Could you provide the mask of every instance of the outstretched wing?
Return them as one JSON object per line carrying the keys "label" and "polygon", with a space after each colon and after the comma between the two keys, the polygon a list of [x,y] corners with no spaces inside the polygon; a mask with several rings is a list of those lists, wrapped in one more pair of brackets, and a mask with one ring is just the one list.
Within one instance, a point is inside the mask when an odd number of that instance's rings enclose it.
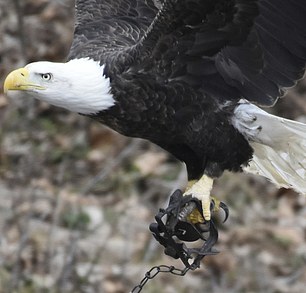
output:
{"label": "outstretched wing", "polygon": [[[285,93],[285,89],[294,85],[297,80],[302,78],[305,72],[306,56],[306,7],[303,0],[229,0],[211,1],[189,0],[182,11],[183,19],[175,33],[164,37],[160,40],[157,60],[162,60],[160,72],[165,72],[165,63],[170,67],[166,73],[170,75],[170,80],[180,80],[203,88],[205,92],[222,101],[233,100],[243,98],[260,105],[273,105],[277,99]],[[164,62],[168,58],[172,58],[171,64]],[[180,52],[177,56],[174,51]]]}
{"label": "outstretched wing", "polygon": [[128,60],[126,68],[150,72],[157,79],[168,82],[175,81],[185,82],[201,89],[215,98],[225,101],[243,98],[261,105],[273,105],[277,98],[284,94],[284,89],[292,86],[304,75],[306,59],[306,7],[302,0],[165,0],[162,5],[160,0],[78,0],[77,5],[77,22],[74,41],[70,57],[88,56],[103,60],[103,53],[121,52],[118,63]]}
{"label": "outstretched wing", "polygon": [[215,62],[218,73],[222,76],[226,83],[238,89],[244,98],[262,105],[272,105],[278,97],[284,94],[284,88],[293,86],[297,80],[302,78],[305,72],[306,58],[306,8],[303,3],[303,0],[258,0],[258,15],[254,18],[254,23],[245,41],[239,47],[231,44],[221,49],[215,56]]}

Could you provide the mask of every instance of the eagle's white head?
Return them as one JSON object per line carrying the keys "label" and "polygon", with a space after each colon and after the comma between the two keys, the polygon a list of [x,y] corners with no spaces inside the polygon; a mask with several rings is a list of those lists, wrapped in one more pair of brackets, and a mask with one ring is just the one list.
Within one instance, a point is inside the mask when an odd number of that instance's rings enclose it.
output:
{"label": "eagle's white head", "polygon": [[110,80],[104,74],[104,66],[100,66],[98,62],[92,60],[87,58],[75,59],[66,63],[40,62],[31,63],[22,68],[16,70],[10,73],[7,77],[4,84],[4,92],[9,96],[21,96],[25,97],[30,96],[49,103],[53,105],[65,108],[71,111],[83,114],[94,114],[100,111],[105,110],[114,105],[115,101],[110,91]]}

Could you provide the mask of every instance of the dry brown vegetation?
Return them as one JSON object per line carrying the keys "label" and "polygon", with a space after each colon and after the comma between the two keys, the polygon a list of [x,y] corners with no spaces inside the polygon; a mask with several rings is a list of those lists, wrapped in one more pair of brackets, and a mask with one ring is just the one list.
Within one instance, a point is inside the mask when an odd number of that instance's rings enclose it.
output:
{"label": "dry brown vegetation", "polygon": [[[8,72],[31,61],[41,60],[62,61],[68,52],[73,32],[73,0],[0,0],[0,292],[8,293],[45,292],[104,292],[108,293],[127,292],[136,285],[151,266],[158,264],[181,266],[179,262],[164,256],[162,249],[153,238],[148,229],[159,207],[164,207],[171,190],[185,186],[185,168],[159,148],[141,140],[125,138],[88,119],[33,100],[7,100],[2,93],[3,80]],[[306,285],[306,243],[305,239],[306,223],[306,199],[287,189],[278,191],[263,178],[256,178],[240,174],[226,174],[216,184],[213,193],[228,204],[230,209],[230,219],[224,224],[220,224],[219,255],[206,257],[200,269],[181,277],[164,274],[148,283],[143,292],[219,292],[304,293]],[[300,83],[273,111],[285,117],[306,120],[306,83]]]}

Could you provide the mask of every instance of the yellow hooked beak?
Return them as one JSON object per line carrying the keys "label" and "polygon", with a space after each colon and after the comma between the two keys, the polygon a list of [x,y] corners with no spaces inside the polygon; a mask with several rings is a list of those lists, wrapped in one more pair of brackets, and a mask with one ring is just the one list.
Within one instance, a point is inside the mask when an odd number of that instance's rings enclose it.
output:
{"label": "yellow hooked beak", "polygon": [[30,75],[28,69],[24,68],[19,68],[19,69],[12,71],[6,78],[4,84],[4,93],[6,93],[10,90],[23,90],[40,89],[42,90],[46,88],[39,85],[34,84],[30,79]]}

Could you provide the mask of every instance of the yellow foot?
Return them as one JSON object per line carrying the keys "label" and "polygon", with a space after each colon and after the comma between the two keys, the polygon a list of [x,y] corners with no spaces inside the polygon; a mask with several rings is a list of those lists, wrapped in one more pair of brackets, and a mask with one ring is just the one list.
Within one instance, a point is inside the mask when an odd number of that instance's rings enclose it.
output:
{"label": "yellow foot", "polygon": [[[211,199],[210,194],[213,184],[213,179],[205,175],[203,175],[200,180],[197,181],[191,185],[190,183],[188,187],[184,194],[185,195],[190,195],[190,194],[194,197],[195,197],[201,201],[203,213],[203,216],[206,221],[210,221],[211,217],[211,212],[210,207]],[[192,219],[199,219],[198,215],[196,214],[191,216]]]}
{"label": "yellow foot", "polygon": [[[218,212],[221,209],[223,209],[225,213],[225,218],[224,222],[227,220],[228,216],[229,213],[228,208],[224,203],[214,197],[210,196],[210,202],[212,205],[212,210],[210,205],[210,209],[212,213]],[[193,224],[202,223],[205,221],[204,217],[198,209],[199,208],[194,208],[192,211],[186,218],[188,221],[189,222]]]}
{"label": "yellow foot", "polygon": [[205,221],[202,215],[198,209],[199,208],[195,208],[187,217],[187,221],[193,224],[201,223],[205,223],[203,222]]}

